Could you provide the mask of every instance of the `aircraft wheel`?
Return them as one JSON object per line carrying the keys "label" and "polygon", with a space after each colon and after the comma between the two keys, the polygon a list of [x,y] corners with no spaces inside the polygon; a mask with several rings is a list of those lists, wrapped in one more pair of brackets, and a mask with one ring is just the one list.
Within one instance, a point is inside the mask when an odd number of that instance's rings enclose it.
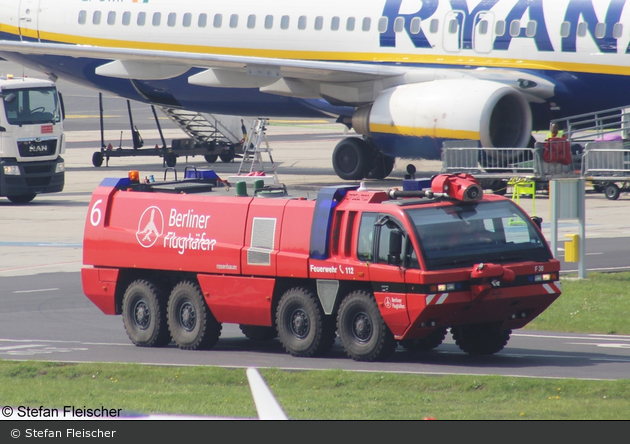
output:
{"label": "aircraft wheel", "polygon": [[447,328],[443,327],[433,331],[429,335],[422,338],[418,338],[414,339],[400,341],[400,345],[404,348],[409,351],[428,351],[434,349],[440,345],[441,345],[446,336]]}
{"label": "aircraft wheel", "polygon": [[512,331],[509,329],[503,330],[492,324],[474,324],[461,326],[452,327],[451,331],[453,338],[460,349],[465,352],[472,355],[492,355],[502,350],[509,340]]}
{"label": "aircraft wheel", "polygon": [[218,157],[217,155],[205,155],[204,157],[207,162],[210,163],[214,163],[217,161]]}
{"label": "aircraft wheel", "polygon": [[376,165],[370,171],[367,176],[368,178],[375,179],[383,179],[390,175],[394,168],[396,158],[384,155],[379,155],[376,161]]}
{"label": "aircraft wheel", "polygon": [[356,291],[349,294],[342,302],[339,308],[337,323],[337,328],[340,341],[348,356],[357,361],[374,361],[386,359],[393,353],[397,345],[393,335],[386,324],[381,315],[373,295],[365,291]]}
{"label": "aircraft wheel", "polygon": [[614,183],[610,183],[606,184],[603,191],[606,198],[610,200],[616,200],[619,198],[620,194],[620,188]]}
{"label": "aircraft wheel", "polygon": [[336,173],[341,179],[348,180],[361,180],[366,176],[367,170],[370,164],[369,160],[370,146],[363,140],[355,137],[351,137],[342,140],[338,143],[333,152],[333,167]]}
{"label": "aircraft wheel", "polygon": [[276,314],[276,323],[279,338],[285,350],[293,356],[302,357],[320,356],[326,354],[333,346],[335,337],[334,324],[325,315],[320,307],[314,294],[306,288],[297,287],[288,290],[284,293],[279,302]]}
{"label": "aircraft wheel", "polygon": [[19,204],[25,204],[30,202],[36,197],[36,193],[29,193],[31,194],[15,195],[7,196],[7,197],[12,203]]}
{"label": "aircraft wheel", "polygon": [[123,297],[122,310],[124,327],[131,341],[137,346],[150,347],[158,347],[167,345],[171,340],[167,324],[165,303],[161,293],[155,285],[145,280],[136,280],[128,286]]}
{"label": "aircraft wheel", "polygon": [[103,163],[104,157],[102,152],[94,152],[92,158],[92,162],[95,168],[96,167],[101,167]]}
{"label": "aircraft wheel", "polygon": [[277,331],[275,327],[271,327],[250,325],[239,325],[240,329],[244,335],[248,338],[252,340],[261,341],[266,341],[274,339],[278,336]]}
{"label": "aircraft wheel", "polygon": [[187,350],[211,349],[218,341],[223,327],[214,317],[209,309],[198,285],[190,281],[181,281],[174,287],[169,297],[167,314],[169,329],[173,339],[179,348]]}

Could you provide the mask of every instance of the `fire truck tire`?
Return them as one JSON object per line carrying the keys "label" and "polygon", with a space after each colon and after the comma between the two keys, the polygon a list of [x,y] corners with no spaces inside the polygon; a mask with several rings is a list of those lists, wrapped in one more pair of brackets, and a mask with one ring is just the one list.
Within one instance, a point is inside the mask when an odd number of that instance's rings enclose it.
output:
{"label": "fire truck tire", "polygon": [[393,335],[387,326],[381,315],[373,295],[365,291],[356,291],[349,294],[342,302],[339,308],[337,326],[337,331],[342,345],[348,356],[357,361],[374,361],[386,359],[393,353],[397,345]]}
{"label": "fire truck tire", "polygon": [[510,339],[511,329],[504,330],[500,329],[494,324],[474,324],[468,325],[452,327],[451,332],[456,345],[463,351],[472,355],[492,355],[502,350]]}
{"label": "fire truck tire", "polygon": [[248,338],[252,340],[261,341],[266,341],[274,339],[279,336],[278,335],[275,327],[258,326],[252,325],[244,325],[239,325],[240,329],[244,335]]}
{"label": "fire truck tire", "polygon": [[285,350],[293,356],[300,357],[320,356],[328,353],[334,344],[335,336],[334,323],[323,313],[314,294],[306,288],[297,287],[288,290],[283,294],[278,304],[276,315],[276,321],[278,336]]}
{"label": "fire truck tire", "polygon": [[399,344],[404,348],[409,351],[428,351],[434,349],[440,345],[441,345],[446,336],[447,332],[447,328],[440,328],[435,330],[425,337],[421,338],[400,341]]}
{"label": "fire truck tire", "polygon": [[612,183],[607,183],[604,188],[604,194],[607,199],[612,200],[616,200],[619,198],[620,194],[620,189],[616,184],[611,182]]}
{"label": "fire truck tire", "polygon": [[172,341],[167,325],[165,300],[156,286],[147,280],[135,280],[128,286],[123,297],[122,310],[124,327],[131,341],[137,346],[150,347],[158,347],[167,345]]}
{"label": "fire truck tire", "polygon": [[36,197],[36,193],[31,193],[29,194],[19,195],[15,195],[7,196],[7,197],[12,203],[19,204],[25,204],[30,202]]}
{"label": "fire truck tire", "polygon": [[169,330],[174,341],[180,349],[192,350],[211,349],[218,341],[223,327],[214,317],[207,305],[198,285],[190,281],[182,281],[175,286],[169,296],[167,314]]}

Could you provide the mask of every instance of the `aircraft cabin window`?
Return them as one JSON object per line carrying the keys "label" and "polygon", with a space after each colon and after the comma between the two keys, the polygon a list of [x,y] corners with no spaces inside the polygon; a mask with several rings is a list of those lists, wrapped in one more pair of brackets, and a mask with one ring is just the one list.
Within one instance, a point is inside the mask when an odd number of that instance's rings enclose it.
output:
{"label": "aircraft cabin window", "polygon": [[141,12],[139,13],[138,14],[137,21],[137,25],[140,26],[144,26],[146,22],[146,14],[145,12]]}
{"label": "aircraft cabin window", "polygon": [[488,32],[488,21],[486,20],[482,20],[481,22],[480,20],[478,27],[478,31],[480,35],[486,35]]}
{"label": "aircraft cabin window", "polygon": [[161,22],[161,13],[159,12],[157,12],[153,14],[152,21],[152,25],[156,27],[160,26]]}
{"label": "aircraft cabin window", "polygon": [[213,19],[213,27],[216,28],[221,28],[222,24],[222,14],[215,14],[214,18]]}
{"label": "aircraft cabin window", "polygon": [[496,22],[495,29],[495,35],[499,37],[503,36],[505,33],[506,26],[506,22],[504,20],[500,20]]}
{"label": "aircraft cabin window", "polygon": [[129,26],[131,22],[131,12],[127,11],[123,13],[122,20],[122,24],[125,26]]}
{"label": "aircraft cabin window", "polygon": [[83,10],[79,12],[78,21],[78,22],[80,25],[84,25],[86,23],[87,17],[87,11]]}
{"label": "aircraft cabin window", "polygon": [[598,22],[595,28],[595,37],[599,39],[601,39],[605,37],[606,33],[606,23],[604,23],[600,22],[599,24]]}
{"label": "aircraft cabin window", "polygon": [[280,28],[283,30],[285,30],[289,28],[290,21],[290,17],[288,15],[284,15],[281,17],[280,24]]}
{"label": "aircraft cabin window", "polygon": [[254,29],[256,24],[256,15],[252,14],[248,16],[247,24],[247,28],[250,29]]}
{"label": "aircraft cabin window", "polygon": [[578,25],[577,29],[577,33],[578,37],[585,37],[587,33],[588,28],[588,24],[585,22],[580,22]]}
{"label": "aircraft cabin window", "polygon": [[324,19],[322,16],[317,16],[315,19],[314,29],[318,31],[320,31],[323,29]]}
{"label": "aircraft cabin window", "polygon": [[305,16],[300,16],[298,19],[298,29],[301,30],[305,30],[307,26],[307,17]]}
{"label": "aircraft cabin window", "polygon": [[450,34],[454,34],[458,33],[459,27],[459,23],[457,19],[453,19],[449,21],[448,31]]}
{"label": "aircraft cabin window", "polygon": [[101,11],[95,11],[93,14],[92,23],[95,25],[99,25],[101,21]]}
{"label": "aircraft cabin window", "polygon": [[355,27],[355,18],[353,17],[348,17],[346,25],[346,30],[349,31],[354,31]]}
{"label": "aircraft cabin window", "polygon": [[108,13],[107,20],[107,24],[110,25],[115,25],[116,17],[116,13],[115,11],[111,11],[109,12]]}
{"label": "aircraft cabin window", "polygon": [[177,15],[176,13],[169,13],[168,17],[167,18],[167,26],[172,27],[173,27],[176,25]]}
{"label": "aircraft cabin window", "polygon": [[336,31],[339,30],[340,24],[340,18],[335,16],[336,17],[332,17],[331,22],[331,29],[332,31]]}
{"label": "aircraft cabin window", "polygon": [[185,27],[190,27],[192,23],[192,14],[190,13],[185,13],[183,16],[182,25]]}
{"label": "aircraft cabin window", "polygon": [[265,29],[272,29],[273,27],[274,16],[272,15],[267,15],[265,18],[265,20],[264,25]]}
{"label": "aircraft cabin window", "polygon": [[237,28],[238,24],[238,18],[239,18],[237,14],[233,14],[230,16],[230,20],[229,24],[230,28]]}
{"label": "aircraft cabin window", "polygon": [[613,28],[613,38],[618,39],[622,37],[623,35],[623,24],[621,23],[616,23]]}
{"label": "aircraft cabin window", "polygon": [[514,37],[518,37],[520,34],[521,27],[520,22],[519,20],[513,20],[510,24],[510,36]]}
{"label": "aircraft cabin window", "polygon": [[362,31],[367,32],[369,32],[371,27],[371,18],[367,17],[365,17],[362,22]]}
{"label": "aircraft cabin window", "polygon": [[430,23],[429,31],[434,34],[438,32],[439,28],[439,20],[437,19],[432,19]]}
{"label": "aircraft cabin window", "polygon": [[380,33],[384,33],[387,31],[388,23],[388,17],[381,17],[378,22],[378,32]]}
{"label": "aircraft cabin window", "polygon": [[538,23],[534,21],[530,21],[527,23],[526,30],[526,36],[529,37],[534,37],[536,33],[537,24]]}
{"label": "aircraft cabin window", "polygon": [[414,17],[411,21],[410,26],[410,30],[411,34],[418,34],[421,30],[421,19],[418,17]]}
{"label": "aircraft cabin window", "polygon": [[561,24],[560,33],[561,37],[564,38],[568,37],[570,33],[571,26],[570,22],[569,22],[566,21]]}
{"label": "aircraft cabin window", "polygon": [[403,32],[404,30],[404,24],[405,20],[404,17],[397,17],[394,21],[394,31],[397,33]]}

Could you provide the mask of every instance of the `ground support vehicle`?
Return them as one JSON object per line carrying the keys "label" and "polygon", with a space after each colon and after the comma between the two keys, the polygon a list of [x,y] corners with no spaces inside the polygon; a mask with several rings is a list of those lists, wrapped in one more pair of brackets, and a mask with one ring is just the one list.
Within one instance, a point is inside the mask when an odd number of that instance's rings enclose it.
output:
{"label": "ground support vehicle", "polygon": [[4,76],[0,78],[0,164],[0,196],[5,196],[13,203],[28,203],[40,193],[51,193],[63,191],[65,176],[65,163],[61,156],[65,150],[63,127],[63,114],[60,96],[54,83],[48,80]]}
{"label": "ground support vehicle", "polygon": [[161,107],[164,114],[180,126],[182,130],[190,136],[189,138],[173,139],[169,147],[166,142],[154,105],[151,108],[163,147],[144,147],[144,141],[134,123],[130,101],[127,100],[128,113],[133,147],[129,148],[122,148],[122,132],[116,149],[111,143],[105,144],[104,129],[103,96],[99,94],[101,145],[100,150],[93,153],[92,162],[94,167],[101,167],[104,161],[108,167],[110,158],[125,157],[162,157],[164,166],[175,167],[179,157],[185,157],[187,163],[188,157],[203,156],[208,163],[214,163],[220,158],[222,162],[231,162],[243,153],[243,144],[241,138],[235,135],[226,127],[214,117],[210,119],[200,113],[168,107]]}
{"label": "ground support vehicle", "polygon": [[137,346],[162,346],[173,341],[182,349],[209,349],[218,342],[223,323],[239,324],[246,337],[260,340],[278,337],[286,351],[295,356],[319,356],[330,350],[337,337],[351,359],[369,361],[387,359],[399,344],[410,350],[428,350],[440,345],[449,328],[459,348],[470,354],[490,355],[504,349],[512,330],[524,326],[542,312],[560,295],[559,261],[554,258],[539,228],[540,220],[533,220],[508,198],[484,194],[478,182],[469,175],[438,175],[432,180],[430,189],[418,189],[417,180],[406,180],[402,190],[367,190],[353,186],[323,187],[314,201],[264,189],[257,195],[223,195],[198,179],[139,184],[136,172],[131,179],[105,179],[92,195],[85,227],[82,278],[84,294],[106,314],[121,315],[129,337]]}
{"label": "ground support vehicle", "polygon": [[620,140],[613,142],[592,142],[586,143],[582,163],[582,176],[593,185],[595,192],[603,192],[606,198],[610,200],[617,200],[622,192],[630,192],[630,147]]}
{"label": "ground support vehicle", "polygon": [[579,168],[576,164],[576,158],[571,152],[570,144],[564,137],[535,143],[533,148],[480,148],[477,141],[450,141],[444,142],[442,150],[442,173],[464,173],[473,175],[480,183],[483,189],[488,189],[498,194],[505,194],[512,181],[521,180],[533,182],[536,190],[547,190],[549,179],[560,176],[564,177],[579,176]]}

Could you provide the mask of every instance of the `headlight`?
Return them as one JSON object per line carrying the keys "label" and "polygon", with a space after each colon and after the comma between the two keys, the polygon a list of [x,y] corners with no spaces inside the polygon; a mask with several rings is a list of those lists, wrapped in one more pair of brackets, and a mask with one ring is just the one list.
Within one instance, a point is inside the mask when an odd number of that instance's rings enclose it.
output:
{"label": "headlight", "polygon": [[64,162],[60,162],[56,164],[56,168],[55,173],[60,173],[65,172],[65,164]]}
{"label": "headlight", "polygon": [[20,172],[19,166],[15,165],[11,165],[13,166],[4,166],[4,174],[7,175],[18,175],[22,174]]}

